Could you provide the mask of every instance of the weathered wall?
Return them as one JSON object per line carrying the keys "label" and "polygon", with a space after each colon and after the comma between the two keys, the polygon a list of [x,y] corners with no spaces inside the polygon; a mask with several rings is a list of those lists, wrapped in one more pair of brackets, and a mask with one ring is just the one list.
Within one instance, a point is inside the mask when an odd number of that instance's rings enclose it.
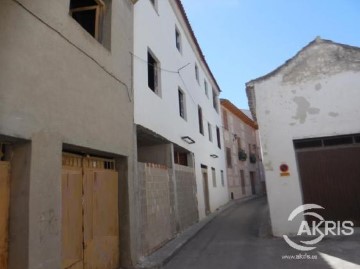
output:
{"label": "weathered wall", "polygon": [[179,165],[175,165],[175,169],[177,192],[176,199],[177,197],[178,218],[179,218],[177,226],[178,230],[181,231],[185,230],[185,229],[198,221],[199,217],[198,213],[197,190],[194,167],[188,167]]}
{"label": "weathered wall", "polygon": [[[261,192],[261,180],[263,180],[263,175],[261,168],[262,163],[259,162],[259,158],[260,146],[257,139],[257,131],[242,120],[223,105],[221,106],[222,112],[225,111],[228,119],[228,129],[224,129],[224,150],[226,154],[226,148],[230,148],[231,152],[231,167],[227,167],[227,174],[229,193],[229,198],[233,192],[234,199],[237,199],[252,195],[250,172],[255,172],[256,182],[255,186],[257,194]],[[257,158],[256,163],[251,163],[249,160],[249,144],[256,145]],[[240,137],[241,143],[241,149],[245,150],[247,157],[246,161],[240,161],[238,155],[239,149],[237,139],[237,137]],[[243,193],[241,182],[241,175],[240,170],[244,170],[245,184],[245,193]]]}
{"label": "weathered wall", "polygon": [[[30,169],[28,182],[28,189],[23,192],[28,194],[29,209],[28,216],[28,238],[27,246],[20,246],[16,237],[11,245],[10,261],[14,268],[61,268],[61,188],[60,181],[62,144],[73,145],[128,158],[130,167],[132,164],[134,139],[132,94],[130,90],[131,86],[131,57],[129,53],[133,47],[133,8],[130,1],[112,1],[112,20],[111,51],[105,48],[87,33],[69,14],[69,1],[50,0],[45,2],[40,0],[5,0],[1,2],[0,17],[0,63],[0,134],[29,140],[31,144]],[[16,207],[23,203],[25,198],[13,193],[12,200],[17,200]],[[132,178],[132,169],[128,169],[127,179]],[[10,227],[10,232],[18,230],[20,226]],[[136,200],[130,195],[131,205],[136,204]],[[133,237],[137,235],[131,231],[126,236]],[[11,221],[18,221],[17,215]]]}
{"label": "weathered wall", "polygon": [[[297,232],[301,218],[294,222],[288,222],[287,219],[291,211],[303,203],[298,171],[293,143],[293,139],[299,139],[357,133],[360,132],[359,114],[360,110],[358,103],[360,99],[360,49],[353,48],[319,40],[304,50],[280,71],[271,77],[254,83],[256,100],[256,112],[259,124],[264,157],[264,163],[266,174],[266,183],[272,223],[273,233],[278,236]],[[290,168],[290,177],[281,177],[279,167],[282,163],[287,163]]]}
{"label": "weathered wall", "polygon": [[169,170],[164,166],[156,164],[142,163],[138,163],[138,176],[142,186],[140,199],[141,201],[141,211],[142,225],[141,229],[142,245],[142,255],[145,256],[162,246],[166,242],[172,238],[171,217],[170,195],[169,180]]}

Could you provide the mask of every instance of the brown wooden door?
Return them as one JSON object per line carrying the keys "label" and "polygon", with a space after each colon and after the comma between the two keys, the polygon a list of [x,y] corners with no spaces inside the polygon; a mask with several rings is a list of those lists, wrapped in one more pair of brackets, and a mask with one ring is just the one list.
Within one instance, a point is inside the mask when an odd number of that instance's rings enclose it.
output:
{"label": "brown wooden door", "polygon": [[8,269],[8,225],[9,215],[10,193],[10,166],[9,162],[0,161],[0,269]]}
{"label": "brown wooden door", "polygon": [[360,187],[360,146],[354,146],[352,147],[334,147],[300,150],[297,153],[298,164],[301,181],[304,203],[314,203],[322,206],[326,209],[317,211],[327,220],[340,221],[350,220],[354,222],[356,226],[360,226],[360,197],[359,193]]}
{"label": "brown wooden door", "polygon": [[255,172],[250,172],[250,181],[251,185],[252,195],[255,195],[256,193],[256,183],[255,176]]}
{"label": "brown wooden door", "polygon": [[62,192],[62,269],[114,269],[119,267],[119,237],[118,206],[118,174],[114,169],[114,161],[96,158],[83,158],[80,156],[64,154],[63,159]]}

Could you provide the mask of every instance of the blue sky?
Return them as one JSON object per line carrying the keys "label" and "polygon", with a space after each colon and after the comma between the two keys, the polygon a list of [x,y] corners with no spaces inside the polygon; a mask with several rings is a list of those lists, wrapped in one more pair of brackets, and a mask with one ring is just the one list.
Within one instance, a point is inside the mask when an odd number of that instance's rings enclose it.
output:
{"label": "blue sky", "polygon": [[250,80],[266,74],[273,70],[293,56],[302,48],[318,36],[324,39],[329,39],[335,42],[347,44],[360,47],[360,0],[213,0],[182,0],[185,9],[194,31],[209,65],[222,90],[221,97],[229,99],[240,108],[248,108],[245,90],[245,83]]}

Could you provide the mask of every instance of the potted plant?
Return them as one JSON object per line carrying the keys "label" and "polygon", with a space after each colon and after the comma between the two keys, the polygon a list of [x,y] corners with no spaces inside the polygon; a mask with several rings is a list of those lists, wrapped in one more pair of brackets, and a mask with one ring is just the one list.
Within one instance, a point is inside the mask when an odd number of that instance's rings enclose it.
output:
{"label": "potted plant", "polygon": [[247,156],[246,152],[242,149],[240,149],[238,155],[240,161],[246,161],[247,157]]}

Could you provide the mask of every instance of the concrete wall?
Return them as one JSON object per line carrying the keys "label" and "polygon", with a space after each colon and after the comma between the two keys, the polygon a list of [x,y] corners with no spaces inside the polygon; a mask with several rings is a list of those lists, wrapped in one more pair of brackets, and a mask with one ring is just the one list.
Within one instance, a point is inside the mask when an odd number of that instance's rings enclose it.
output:
{"label": "concrete wall", "polygon": [[[359,115],[360,109],[358,102],[360,95],[359,87],[360,83],[360,49],[344,46],[321,40],[317,40],[300,53],[278,72],[268,78],[253,82],[256,100],[256,113],[260,129],[266,175],[266,182],[272,222],[273,233],[278,236],[297,232],[301,218],[293,222],[288,222],[287,219],[291,211],[303,203],[298,171],[293,143],[293,139],[299,139],[347,134],[360,133]],[[290,176],[281,178],[279,168],[282,163],[288,164],[290,169]]]}
{"label": "concrete wall", "polygon": [[[212,97],[212,87],[218,92],[215,84],[200,57],[196,51],[194,43],[191,41],[190,34],[182,17],[173,0],[165,0],[157,1],[158,5],[157,10],[152,6],[151,1],[142,0],[135,5],[134,34],[134,84],[135,106],[135,123],[149,129],[194,154],[197,189],[203,190],[201,170],[201,164],[216,168],[217,179],[220,180],[220,169],[226,173],[223,149],[218,149],[216,141],[216,126],[222,127],[219,113],[213,108]],[[159,61],[161,66],[160,77],[161,94],[157,95],[149,89],[147,78],[147,55],[148,47]],[[219,183],[216,188],[210,186],[210,199],[211,209],[214,210],[228,201],[228,194],[227,185],[223,186]],[[186,121],[179,114],[178,90],[179,86],[185,94],[186,112]],[[197,192],[200,219],[205,216],[204,195],[202,191]],[[199,134],[198,115],[198,104],[202,107],[205,135]],[[175,44],[175,26],[180,31],[182,42],[182,52],[178,51]],[[197,143],[189,145],[180,138],[184,136],[190,136]],[[212,126],[213,142],[209,142],[207,125],[208,121]],[[195,62],[198,66],[200,77],[199,82],[195,79]],[[209,86],[209,97],[206,96],[204,86],[204,78]],[[210,157],[211,154],[215,154],[219,157],[215,159]],[[175,72],[182,67],[180,75]]]}
{"label": "concrete wall", "polygon": [[177,188],[176,190],[177,194],[176,194],[178,214],[178,224],[177,230],[182,231],[198,221],[199,217],[198,212],[197,189],[194,168],[179,165],[175,165],[176,184]]}
{"label": "concrete wall", "polygon": [[[228,129],[224,129],[224,141],[225,145],[224,150],[226,154],[226,148],[231,149],[231,167],[227,167],[227,174],[229,193],[229,198],[233,192],[233,198],[238,199],[252,195],[250,172],[254,172],[256,178],[255,183],[256,192],[257,194],[261,193],[261,181],[265,180],[261,168],[262,164],[260,160],[260,146],[257,139],[257,130],[247,124],[241,119],[224,106],[222,104],[221,108],[223,116],[225,110],[228,120]],[[236,137],[240,137],[241,145],[241,149],[245,150],[247,157],[246,161],[240,161],[238,155],[239,149]],[[249,144],[256,145],[256,163],[251,163],[249,159],[250,154],[249,151]],[[240,170],[244,170],[245,184],[245,193],[243,194],[241,183],[241,175]]]}
{"label": "concrete wall", "polygon": [[142,209],[141,210],[142,219],[141,236],[143,240],[142,245],[142,256],[146,256],[161,246],[173,237],[171,223],[171,216],[172,210],[170,202],[170,189],[169,185],[170,181],[168,169],[164,166],[156,164],[142,163],[138,163],[138,177],[143,186],[140,197]]}
{"label": "concrete wall", "polygon": [[[130,1],[112,1],[111,52],[87,33],[69,14],[69,1],[50,0],[45,2],[40,0],[3,0],[0,12],[0,63],[0,134],[12,137],[26,139],[32,144],[29,164],[29,175],[21,175],[15,180],[12,200],[18,200],[14,204],[18,207],[28,198],[29,212],[21,216],[15,215],[10,217],[14,226],[10,228],[11,241],[10,268],[61,268],[61,155],[63,143],[128,158],[128,166],[132,166],[134,138],[133,117],[133,106],[131,90],[131,57],[129,53],[133,47],[133,7]],[[13,231],[28,222],[28,241],[23,241],[26,245],[21,247]],[[21,185],[20,180],[29,185],[22,198],[18,192],[26,185]],[[133,169],[129,169],[126,177],[131,179]],[[136,200],[130,196],[133,201],[130,207],[136,204]],[[123,236],[134,237],[133,232]]]}

